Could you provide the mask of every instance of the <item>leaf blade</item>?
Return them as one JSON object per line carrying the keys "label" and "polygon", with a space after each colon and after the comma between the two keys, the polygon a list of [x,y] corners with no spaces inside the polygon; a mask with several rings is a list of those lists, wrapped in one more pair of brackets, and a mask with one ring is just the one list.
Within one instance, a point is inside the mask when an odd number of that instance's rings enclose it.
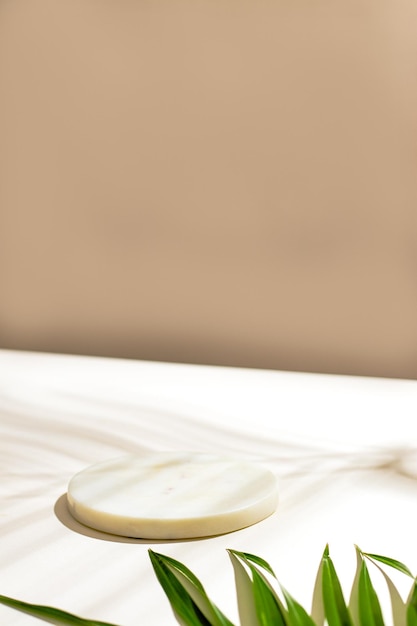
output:
{"label": "leaf blade", "polygon": [[340,582],[329,552],[328,546],[326,546],[323,555],[322,585],[323,601],[325,613],[329,626],[353,626],[351,618],[347,607],[344,598]]}
{"label": "leaf blade", "polygon": [[355,545],[356,557],[356,568],[354,578],[351,589],[348,605],[350,613],[354,626],[360,626],[359,603],[359,584],[363,555],[359,547]]}
{"label": "leaf blade", "polygon": [[314,586],[313,590],[311,610],[310,614],[313,620],[317,626],[324,626],[325,620],[325,611],[324,606],[322,589],[323,565],[323,558],[321,558],[317,572]]}
{"label": "leaf blade", "polygon": [[272,568],[268,562],[262,558],[256,555],[250,553],[237,551],[235,550],[229,550],[234,554],[240,558],[240,559],[249,564],[252,563],[264,569],[274,577],[277,578]]}
{"label": "leaf blade", "polygon": [[0,603],[4,605],[42,620],[52,624],[70,626],[117,626],[107,622],[85,619],[65,611],[60,610],[49,606],[33,604],[14,599],[7,596],[0,595]]}
{"label": "leaf blade", "polygon": [[395,559],[383,556],[370,553],[363,553],[363,555],[371,559],[378,561],[395,569],[403,573],[412,578],[414,577],[409,568],[403,563]]}
{"label": "leaf blade", "polygon": [[210,622],[203,616],[201,616],[190,596],[185,590],[178,580],[165,563],[162,555],[149,550],[149,554],[154,571],[169,601],[174,614],[178,622],[183,626],[211,626]]}
{"label": "leaf blade", "polygon": [[287,605],[288,619],[287,617],[288,626],[316,626],[316,625],[311,616],[307,612],[289,593],[281,584],[280,586],[282,591]]}
{"label": "leaf blade", "polygon": [[270,574],[276,579],[276,575],[269,563],[257,556],[244,552],[233,551],[235,555],[245,563],[249,567],[253,577],[254,586],[258,584],[263,584],[263,591],[269,598],[271,611],[268,616],[268,619],[263,622],[261,616],[258,614],[259,621],[266,626],[271,624],[291,626],[316,626],[313,620],[306,611],[288,592],[283,585],[278,582],[280,587],[285,601],[285,605],[276,592],[262,570],[264,570]]}
{"label": "leaf blade", "polygon": [[232,550],[228,550],[229,557],[233,566],[237,599],[239,617],[241,626],[260,626],[256,610],[255,600],[253,594],[252,582],[249,575],[239,559],[236,552]]}
{"label": "leaf blade", "polygon": [[271,589],[258,571],[254,567],[251,568],[253,579],[253,591],[256,611],[259,623],[262,626],[271,626],[272,623],[275,626],[287,626],[288,623],[275,595]]}
{"label": "leaf blade", "polygon": [[407,612],[407,626],[417,626],[417,579],[415,579],[409,595],[406,602]]}
{"label": "leaf blade", "polygon": [[362,560],[359,582],[359,614],[361,626],[384,626],[384,622],[380,605],[377,594],[372,584],[367,566],[364,560]]}
{"label": "leaf blade", "polygon": [[[390,597],[393,623],[394,626],[407,626],[407,611],[406,604],[402,598],[398,590],[391,579],[379,564],[367,554],[365,554],[366,558],[368,558],[373,565],[377,568],[384,578],[387,585]],[[384,563],[386,561],[380,561]]]}

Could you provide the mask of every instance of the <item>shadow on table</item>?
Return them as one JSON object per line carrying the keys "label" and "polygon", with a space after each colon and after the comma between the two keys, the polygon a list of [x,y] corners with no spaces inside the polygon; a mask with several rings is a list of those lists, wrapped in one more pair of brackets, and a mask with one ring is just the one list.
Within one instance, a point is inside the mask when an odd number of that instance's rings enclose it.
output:
{"label": "shadow on table", "polygon": [[91,538],[105,541],[122,543],[143,544],[156,544],[179,543],[197,541],[201,541],[205,539],[209,539],[212,537],[207,537],[187,539],[163,540],[133,538],[120,536],[102,532],[86,526],[77,521],[71,514],[67,505],[67,494],[63,493],[57,500],[54,507],[54,513],[58,520],[65,526],[72,531]]}

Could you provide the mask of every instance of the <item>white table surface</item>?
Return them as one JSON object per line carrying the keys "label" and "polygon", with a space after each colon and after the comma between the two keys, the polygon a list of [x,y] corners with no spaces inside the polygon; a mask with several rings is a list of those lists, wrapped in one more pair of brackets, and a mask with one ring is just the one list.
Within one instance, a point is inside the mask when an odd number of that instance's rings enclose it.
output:
{"label": "white table surface", "polygon": [[[183,561],[200,577],[210,595],[231,619],[237,621],[232,569],[225,548],[249,551],[269,560],[283,583],[299,601],[309,604],[315,574],[324,545],[328,542],[342,581],[350,582],[355,567],[354,542],[367,551],[385,554],[404,561],[417,570],[417,381],[411,381],[282,372],[5,351],[0,352],[0,593],[31,602],[53,605],[82,616],[126,626],[167,626],[177,623],[151,568],[147,553],[149,547]],[[94,463],[126,453],[156,450],[186,450],[228,453],[263,464],[277,473],[281,500],[276,513],[259,524],[227,535],[201,540],[158,543],[110,536],[85,528],[70,518],[65,505],[66,486],[73,474]],[[42,622],[0,606],[0,623],[19,626]]]}

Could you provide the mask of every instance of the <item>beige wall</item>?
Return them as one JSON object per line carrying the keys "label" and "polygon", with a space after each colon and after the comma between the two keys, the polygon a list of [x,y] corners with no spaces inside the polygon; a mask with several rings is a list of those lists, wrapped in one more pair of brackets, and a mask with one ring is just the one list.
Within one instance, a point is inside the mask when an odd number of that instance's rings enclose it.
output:
{"label": "beige wall", "polygon": [[392,376],[417,377],[417,188],[416,184],[417,6],[413,0],[30,0],[3,0],[0,7],[0,130],[1,134],[0,339],[1,347],[182,361]]}

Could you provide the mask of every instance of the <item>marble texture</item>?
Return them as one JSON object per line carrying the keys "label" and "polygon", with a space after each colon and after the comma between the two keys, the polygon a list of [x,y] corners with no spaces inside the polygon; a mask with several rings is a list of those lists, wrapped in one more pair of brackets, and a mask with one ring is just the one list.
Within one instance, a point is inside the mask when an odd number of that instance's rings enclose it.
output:
{"label": "marble texture", "polygon": [[186,539],[207,537],[238,530],[263,520],[275,511],[278,497],[275,475],[271,472],[257,465],[228,457],[180,451],[123,456],[93,465],[76,474],[69,483],[67,497],[69,511],[79,521],[94,529],[122,536],[152,539]]}
{"label": "marble texture", "polygon": [[[31,602],[53,605],[87,617],[129,626],[145,623],[150,626],[176,623],[152,570],[147,553],[149,546],[182,561],[199,576],[211,596],[233,621],[237,618],[232,572],[225,548],[244,550],[268,559],[283,583],[299,601],[309,603],[318,560],[327,541],[343,581],[349,580],[355,566],[353,543],[370,552],[381,553],[403,560],[415,571],[415,523],[417,507],[417,382],[411,381],[174,364],[8,351],[0,351],[0,593]],[[276,512],[258,524],[230,534],[201,540],[164,542],[117,537],[87,528],[73,519],[66,506],[67,485],[72,476],[87,466],[121,455],[148,452],[178,451],[186,449],[201,453],[229,455],[267,467],[278,479],[280,502]],[[15,626],[36,623],[34,619],[0,606],[0,622]]]}

